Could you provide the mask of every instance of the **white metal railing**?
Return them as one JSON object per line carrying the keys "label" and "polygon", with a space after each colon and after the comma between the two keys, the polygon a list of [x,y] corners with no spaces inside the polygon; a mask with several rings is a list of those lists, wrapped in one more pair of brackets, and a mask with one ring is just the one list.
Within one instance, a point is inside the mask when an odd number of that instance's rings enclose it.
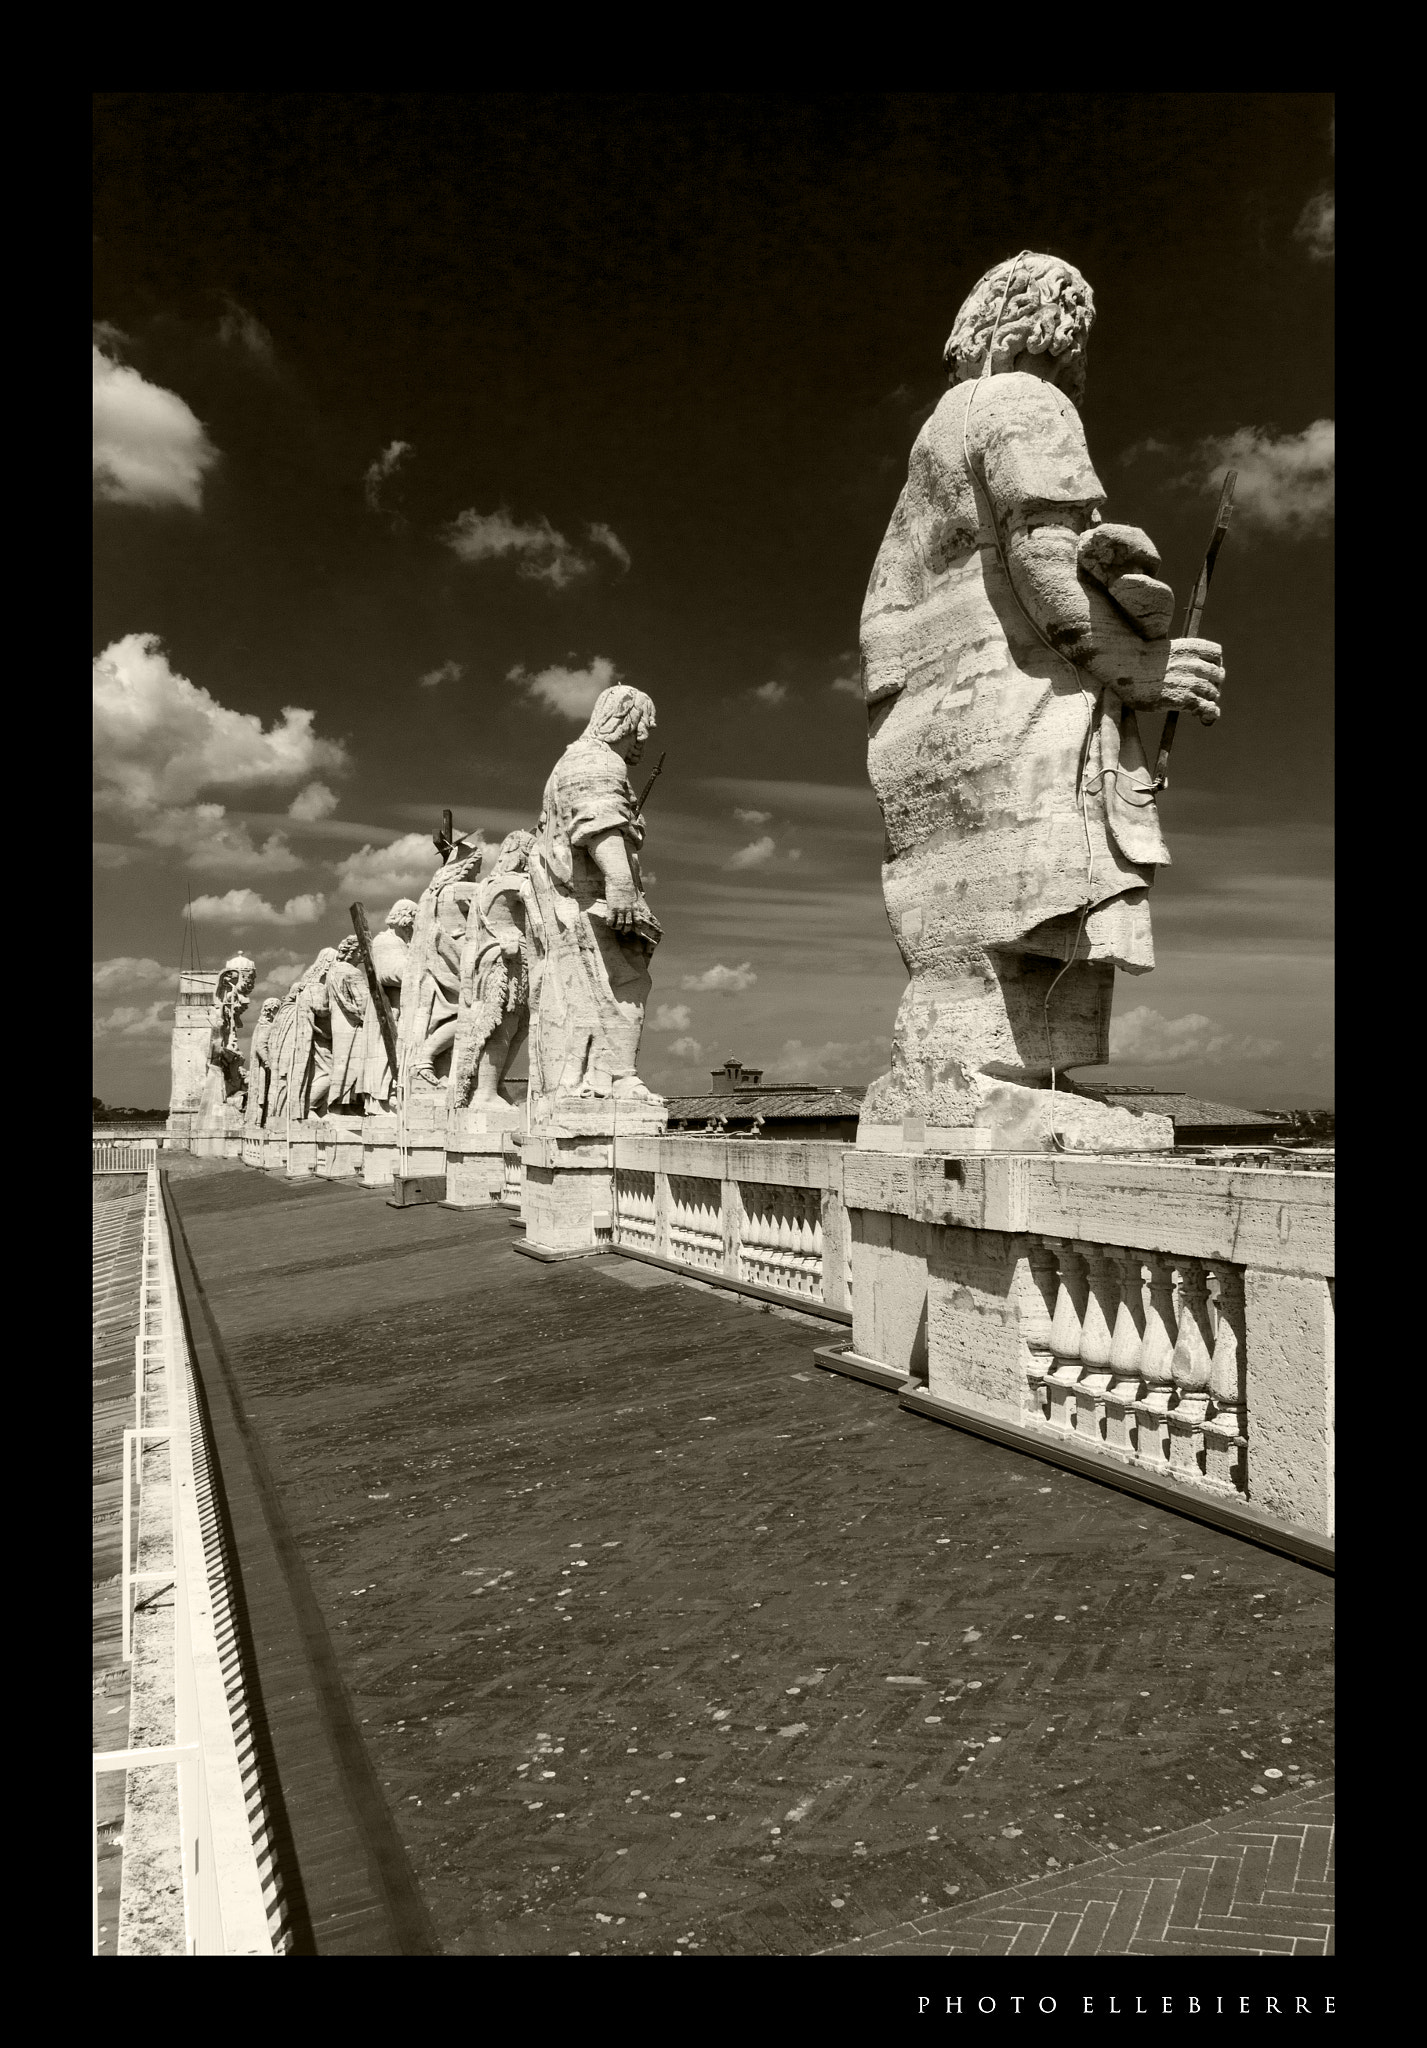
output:
{"label": "white metal railing", "polygon": [[[174,1585],[175,1729],[172,1745],[94,1754],[93,1772],[165,1766],[177,1769],[186,1954],[191,1955],[270,1955],[274,1948],[214,1619],[215,1606],[227,1596],[210,1579],[196,1464],[206,1467],[158,1171],[148,1171],[136,1365],[136,1423],[124,1432],[122,1600],[122,1648],[126,1662],[133,1653],[134,1584],[163,1578]],[[168,1445],[172,1494],[172,1562],[158,1569],[134,1559],[135,1466],[142,1486],[143,1444],[162,1441]],[[146,1380],[161,1374],[166,1416],[162,1425],[145,1421]],[[94,1837],[95,1907],[94,1946],[98,1954],[98,1833]]]}
{"label": "white metal railing", "polygon": [[93,1174],[121,1172],[150,1172],[157,1166],[158,1140],[116,1140],[95,1138],[93,1142]]}

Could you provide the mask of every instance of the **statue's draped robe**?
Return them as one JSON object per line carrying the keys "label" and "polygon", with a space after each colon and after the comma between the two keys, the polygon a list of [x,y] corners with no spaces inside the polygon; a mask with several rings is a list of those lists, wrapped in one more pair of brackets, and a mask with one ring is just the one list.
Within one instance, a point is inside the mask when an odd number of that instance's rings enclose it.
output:
{"label": "statue's draped robe", "polygon": [[[369,1108],[389,1104],[395,1093],[395,1082],[388,1055],[377,1006],[369,992],[363,1014],[357,1055],[360,1065],[360,1093],[364,1095]],[[392,1010],[398,1035],[401,1027],[401,992],[408,951],[407,941],[389,927],[373,935],[371,949],[374,969]]]}
{"label": "statue's draped robe", "polygon": [[636,890],[640,895],[638,852],[644,835],[623,758],[604,742],[582,737],[568,746],[547,782],[536,840],[529,859],[530,896],[536,913],[531,930],[538,949],[531,980],[532,1094],[576,1089],[605,1095],[614,1080],[634,1075],[645,1004],[651,985],[647,961],[661,933],[650,913],[642,913],[640,935],[616,935],[603,914],[605,877],[588,849],[591,843],[612,828],[623,833]]}
{"label": "statue's draped robe", "polygon": [[420,897],[402,983],[400,1056],[405,1074],[409,1075],[426,1039],[440,1027],[457,1019],[460,1004],[461,960],[468,908],[478,885],[476,867],[467,872],[471,856],[463,853],[441,869]]}
{"label": "statue's draped robe", "polygon": [[869,771],[886,827],[885,899],[908,963],[998,946],[1069,956],[1082,910],[1086,913],[1080,955],[1139,971],[1153,964],[1144,891],[1168,856],[1160,834],[1136,723],[1113,691],[1100,691],[1043,642],[1019,606],[997,547],[1017,514],[1070,510],[1082,531],[1104,500],[1075,406],[1049,383],[1021,373],[1006,373],[948,391],[915,441],[906,483],[874,565],[861,620],[863,679],[870,710]]}
{"label": "statue's draped robe", "polygon": [[255,1026],[250,1043],[246,1121],[250,1128],[261,1129],[266,1121],[271,1091],[271,1073],[267,1062],[268,1046],[273,1026],[277,1021],[277,1013],[272,1013],[268,1018],[261,1017]]}
{"label": "statue's draped robe", "polygon": [[362,1026],[369,997],[364,973],[360,965],[351,959],[334,964],[327,977],[331,1039],[331,1076],[327,1104],[329,1110],[357,1108],[363,1087]]}
{"label": "statue's draped robe", "polygon": [[[506,871],[493,873],[480,882],[468,915],[461,970],[461,1017],[453,1068],[453,1100],[458,1108],[468,1100],[483,1050],[508,1015],[529,1007],[530,983],[523,935],[528,885],[520,873]],[[521,952],[508,960],[503,944],[513,929],[522,940]]]}
{"label": "statue's draped robe", "polygon": [[285,998],[269,1029],[266,1052],[270,1075],[267,1111],[267,1120],[269,1127],[286,1118],[292,1058],[297,1022],[297,998],[290,996]]}

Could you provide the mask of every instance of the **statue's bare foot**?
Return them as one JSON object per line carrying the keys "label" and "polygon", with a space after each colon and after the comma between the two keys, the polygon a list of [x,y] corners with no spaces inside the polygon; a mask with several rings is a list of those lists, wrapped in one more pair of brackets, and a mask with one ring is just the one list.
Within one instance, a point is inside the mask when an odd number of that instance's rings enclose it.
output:
{"label": "statue's bare foot", "polygon": [[640,1102],[662,1103],[664,1099],[647,1088],[637,1076],[626,1076],[615,1080],[613,1087],[613,1093],[616,1099]]}

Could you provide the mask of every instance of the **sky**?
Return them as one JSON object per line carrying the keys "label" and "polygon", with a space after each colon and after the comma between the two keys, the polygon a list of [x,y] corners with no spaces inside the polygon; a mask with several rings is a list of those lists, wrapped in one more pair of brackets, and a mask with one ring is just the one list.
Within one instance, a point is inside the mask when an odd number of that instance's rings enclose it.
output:
{"label": "sky", "polygon": [[647,817],[646,888],[667,935],[657,953],[640,1071],[665,1092],[696,1093],[730,1053],[774,1079],[864,1083],[883,1070],[905,974],[881,905],[881,822],[868,785],[856,652],[860,603],[919,428],[947,386],[940,353],[960,303],[986,268],[1024,247],[1068,257],[1089,278],[1097,304],[1083,417],[1110,518],[1146,528],[1182,603],[1199,567],[1225,465],[1239,468],[1238,508],[1202,627],[1226,649],[1222,721],[1182,724],[1161,815],[1173,860],[1152,891],[1156,970],[1118,979],[1109,1068],[1081,1073],[1252,1106],[1331,1106],[1332,102],[1323,94],[346,95],[139,93],[97,100],[95,257],[95,1092],[111,1103],[165,1106],[172,1003],[188,917],[205,968],[243,947],[271,993],[347,931],[354,898],[375,918],[429,880],[442,807],[490,841],[534,821],[546,775],[614,674],[653,696],[659,726],[637,780],[668,753]]}

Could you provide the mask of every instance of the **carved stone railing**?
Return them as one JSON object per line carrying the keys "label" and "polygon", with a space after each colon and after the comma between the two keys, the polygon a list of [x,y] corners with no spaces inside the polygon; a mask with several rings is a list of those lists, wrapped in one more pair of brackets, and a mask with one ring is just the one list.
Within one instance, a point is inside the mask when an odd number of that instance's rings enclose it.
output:
{"label": "carved stone railing", "polygon": [[649,1257],[748,1291],[813,1307],[839,1321],[849,1321],[849,1247],[840,1191],[842,1146],[823,1142],[807,1144],[682,1136],[620,1139],[615,1172],[613,1242],[618,1251]]}
{"label": "carved stone railing", "polygon": [[739,1182],[739,1277],[745,1282],[819,1301],[823,1299],[823,1234],[820,1191],[814,1188],[772,1186]]}
{"label": "carved stone railing", "polygon": [[1026,1346],[1024,1420],[1035,1426],[1074,1434],[1079,1442],[1143,1466],[1231,1493],[1248,1493],[1248,1439],[1243,1353],[1244,1269],[1226,1262],[1048,1238],[1024,1240],[1024,1257],[1032,1285],[1021,1293],[1020,1323]]}

